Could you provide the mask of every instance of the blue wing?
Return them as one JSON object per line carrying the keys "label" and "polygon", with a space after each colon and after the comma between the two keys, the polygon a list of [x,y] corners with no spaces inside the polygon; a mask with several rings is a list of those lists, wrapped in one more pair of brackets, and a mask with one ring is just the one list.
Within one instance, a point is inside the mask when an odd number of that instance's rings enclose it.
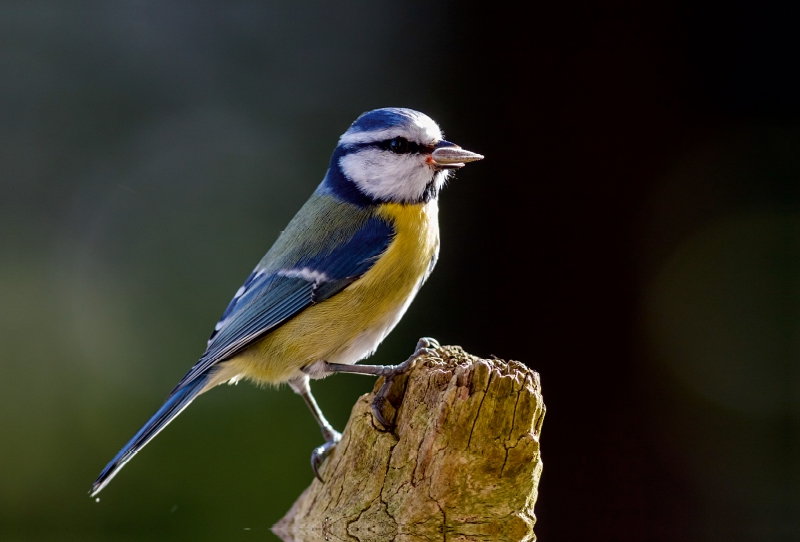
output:
{"label": "blue wing", "polygon": [[258,269],[250,275],[228,306],[210,338],[205,353],[172,391],[171,395],[189,384],[213,365],[231,357],[305,309],[334,295],[368,271],[389,245],[395,233],[391,224],[380,218],[372,217],[347,241],[326,254],[303,256],[275,271],[267,272]]}
{"label": "blue wing", "polygon": [[[339,292],[369,270],[393,240],[394,230],[391,224],[374,216],[364,220],[352,236],[330,224],[310,228],[324,235],[318,244],[324,246],[326,240],[335,246],[322,253],[306,254],[313,251],[301,243],[292,245],[278,257],[271,251],[239,290],[227,308],[210,339],[205,353],[171,393],[164,404],[136,434],[105,468],[94,484],[91,492],[93,496],[103,489],[125,464],[205,389],[210,377],[209,369],[215,364],[232,356],[311,305],[321,302]],[[282,249],[299,240],[293,236],[295,232],[284,238]],[[322,212],[318,218],[324,222],[327,218]]]}

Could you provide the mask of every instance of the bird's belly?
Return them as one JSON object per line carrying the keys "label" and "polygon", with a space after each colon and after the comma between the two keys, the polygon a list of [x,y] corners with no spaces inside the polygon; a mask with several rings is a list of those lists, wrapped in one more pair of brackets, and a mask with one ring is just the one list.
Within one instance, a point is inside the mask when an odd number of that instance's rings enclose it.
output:
{"label": "bird's belly", "polygon": [[227,362],[226,373],[242,375],[262,383],[277,383],[286,381],[299,375],[302,368],[319,361],[351,364],[369,355],[395,326],[407,309],[416,294],[438,248],[439,239],[436,202],[420,205],[405,205],[389,204],[382,206],[381,212],[394,221],[396,234],[386,251],[369,271],[341,292],[326,300],[305,310]]}

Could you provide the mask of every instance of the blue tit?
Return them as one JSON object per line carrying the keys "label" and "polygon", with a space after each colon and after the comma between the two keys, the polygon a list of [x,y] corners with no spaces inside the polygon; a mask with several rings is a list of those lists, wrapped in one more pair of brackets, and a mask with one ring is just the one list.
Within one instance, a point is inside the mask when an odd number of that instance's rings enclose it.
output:
{"label": "blue tit", "polygon": [[[312,452],[313,471],[341,437],[326,420],[310,392],[309,381],[338,371],[386,376],[387,384],[415,358],[398,366],[355,365],[373,352],[400,319],[436,264],[439,249],[438,196],[452,171],[483,157],[444,140],[441,130],[429,116],[407,108],[384,108],[363,113],[340,138],[323,180],[236,293],[212,332],[204,353],[168,396],[165,402],[104,469],[92,487],[91,496],[98,494],[128,461],[199,395],[219,384],[246,378],[260,384],[288,383],[306,401],[321,428],[326,442]],[[421,340],[419,347],[432,346],[434,341]],[[385,385],[373,406],[382,402]],[[372,408],[383,424],[379,408]]]}

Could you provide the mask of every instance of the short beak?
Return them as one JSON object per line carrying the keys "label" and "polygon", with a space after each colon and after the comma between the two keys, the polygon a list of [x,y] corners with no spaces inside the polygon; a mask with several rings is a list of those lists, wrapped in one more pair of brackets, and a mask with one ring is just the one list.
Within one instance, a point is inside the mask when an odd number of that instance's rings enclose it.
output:
{"label": "short beak", "polygon": [[457,145],[444,140],[436,144],[431,156],[433,165],[440,169],[457,169],[462,167],[467,163],[480,160],[484,158],[484,156],[463,149]]}

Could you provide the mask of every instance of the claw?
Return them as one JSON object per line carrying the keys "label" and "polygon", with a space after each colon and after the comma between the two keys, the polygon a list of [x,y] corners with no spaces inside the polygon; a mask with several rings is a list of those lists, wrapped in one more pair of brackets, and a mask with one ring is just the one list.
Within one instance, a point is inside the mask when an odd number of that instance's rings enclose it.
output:
{"label": "claw", "polygon": [[441,347],[440,343],[436,339],[429,337],[424,337],[419,339],[416,346],[416,351],[419,351],[423,349],[436,349]]}
{"label": "claw", "polygon": [[335,431],[331,436],[331,438],[322,445],[313,450],[311,456],[311,466],[316,478],[322,483],[326,482],[322,478],[319,472],[319,468],[324,460],[330,453],[336,445],[341,439],[341,434]]}
{"label": "claw", "polygon": [[384,383],[374,397],[371,405],[373,414],[378,422],[387,430],[394,429],[394,424],[387,421],[383,415],[382,410],[384,405],[387,401],[386,397],[395,379],[400,375],[413,368],[418,358],[424,355],[431,355],[435,353],[435,349],[440,347],[439,342],[432,338],[426,337],[422,337],[417,343],[414,353],[404,362],[393,367],[386,367],[391,370],[384,374]]}
{"label": "claw", "polygon": [[[371,406],[373,414],[376,419],[384,428],[388,430],[393,428],[394,424],[386,420],[382,412],[384,406],[386,402],[385,394],[381,395],[376,394],[376,397],[374,398]],[[385,384],[381,388],[382,391]]]}

